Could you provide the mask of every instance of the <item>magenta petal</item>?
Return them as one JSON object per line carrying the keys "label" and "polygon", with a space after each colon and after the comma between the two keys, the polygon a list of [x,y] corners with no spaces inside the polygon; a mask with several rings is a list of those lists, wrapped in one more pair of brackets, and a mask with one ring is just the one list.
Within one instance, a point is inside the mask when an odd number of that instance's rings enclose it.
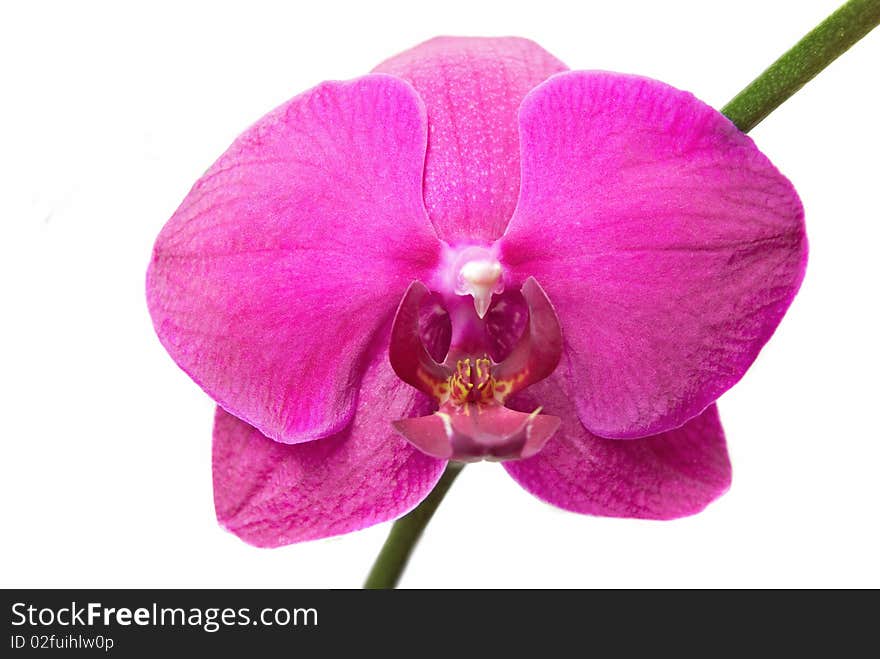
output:
{"label": "magenta petal", "polygon": [[452,330],[451,319],[444,305],[442,296],[438,293],[434,292],[422,299],[419,311],[419,332],[423,343],[430,356],[435,362],[440,363],[444,361],[449,350]]}
{"label": "magenta petal", "polygon": [[540,399],[548,412],[562,418],[562,425],[540,453],[529,459],[503,463],[509,474],[525,489],[539,498],[563,509],[591,515],[656,519],[672,519],[697,513],[729,489],[731,470],[723,431],[714,405],[678,429],[642,439],[620,440],[601,438],[588,432],[580,422],[571,403],[559,386],[557,375],[530,388],[527,400],[521,400],[522,408],[527,409]]}
{"label": "magenta petal", "polygon": [[[557,368],[563,349],[563,338],[557,315],[554,308],[541,287],[534,278],[528,278],[522,286],[521,292],[529,311],[529,317],[518,342],[508,357],[495,368],[494,375],[497,380],[496,391],[503,398],[548,377]],[[502,382],[506,382],[507,388],[503,393],[500,386]]]}
{"label": "magenta petal", "polygon": [[782,318],[803,279],[807,251],[802,206],[792,186],[739,130],[719,113],[686,93],[649,79],[599,72],[572,72],[557,75],[528,95],[520,112],[523,152],[523,182],[518,208],[502,241],[502,261],[516,280],[536,276],[557,308],[566,342],[566,355],[560,367],[567,377],[583,423],[596,434],[612,437],[640,437],[677,427],[698,414],[741,378]]}
{"label": "magenta petal", "polygon": [[430,272],[438,257],[439,243],[423,210],[421,183],[426,142],[426,120],[422,103],[408,83],[387,75],[371,75],[349,82],[327,82],[279,107],[246,131],[197,183],[159,235],[147,277],[148,303],[159,338],[177,363],[223,407],[277,441],[295,443],[321,437],[343,428],[350,421],[365,351],[380,324],[388,320],[408,283]]}
{"label": "magenta petal", "polygon": [[389,419],[412,413],[425,414],[431,408],[430,401],[397,379],[388,365],[383,350],[366,373],[353,422],[347,429],[322,441],[291,445],[280,444],[265,437],[258,430],[218,408],[214,428],[213,465],[215,505],[218,519],[222,525],[250,544],[263,547],[272,547],[346,533],[401,516],[417,505],[430,491],[441,476],[445,463],[423,454],[394,432]]}
{"label": "magenta petal", "polygon": [[399,305],[395,315],[390,336],[389,357],[390,364],[399,378],[413,387],[437,399],[441,398],[440,390],[447,387],[446,382],[450,370],[435,361],[428,351],[422,338],[423,303],[431,299],[431,292],[422,284],[416,281],[411,283]]}
{"label": "magenta petal", "polygon": [[433,39],[383,62],[373,70],[398,76],[412,83],[426,104],[430,131],[424,179],[424,198],[428,213],[441,238],[451,243],[469,240],[491,242],[501,235],[516,205],[520,176],[520,151],[516,115],[521,101],[531,89],[554,73],[565,70],[565,65],[534,43],[520,38],[464,38],[442,37]]}
{"label": "magenta petal", "polygon": [[449,433],[442,417],[435,413],[431,415],[393,421],[393,427],[414,446],[427,455],[442,459],[452,458],[453,448]]}
{"label": "magenta petal", "polygon": [[526,327],[529,315],[528,306],[520,290],[506,290],[502,293],[493,295],[493,301],[485,317],[489,352],[492,359],[497,363],[504,361],[518,344]]}
{"label": "magenta petal", "polygon": [[484,460],[501,461],[529,457],[539,452],[559,426],[560,420],[556,417],[535,412],[527,413],[511,410],[498,404],[481,406],[472,405],[461,408],[449,406],[432,415],[394,421],[394,428],[423,452],[434,457],[465,462]]}

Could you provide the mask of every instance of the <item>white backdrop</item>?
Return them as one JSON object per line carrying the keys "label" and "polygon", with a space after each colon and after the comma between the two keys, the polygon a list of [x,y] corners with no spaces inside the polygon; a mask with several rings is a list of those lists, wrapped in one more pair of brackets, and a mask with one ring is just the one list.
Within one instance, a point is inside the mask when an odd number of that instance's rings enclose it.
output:
{"label": "white backdrop", "polygon": [[[0,16],[0,260],[0,397],[2,411],[0,584],[11,586],[359,586],[388,530],[387,524],[339,538],[273,550],[251,548],[215,524],[210,471],[211,401],[174,365],[154,336],[143,296],[144,275],[154,237],[193,183],[242,129],[281,101],[325,79],[357,77],[388,56],[437,34],[518,35],[533,38],[573,68],[600,68],[648,75],[676,85],[719,107],[838,4],[836,0],[705,2],[489,2],[446,0],[440,2],[178,3],[4,3]],[[564,513],[533,499],[494,464],[467,467],[430,527],[402,583],[408,587],[777,586],[880,586],[878,373],[878,193],[880,31],[868,36],[751,133],[759,146],[796,185],[806,209],[812,257],[802,290],[779,330],[744,380],[719,401],[735,472],[732,491],[700,515],[674,522],[611,520]]]}

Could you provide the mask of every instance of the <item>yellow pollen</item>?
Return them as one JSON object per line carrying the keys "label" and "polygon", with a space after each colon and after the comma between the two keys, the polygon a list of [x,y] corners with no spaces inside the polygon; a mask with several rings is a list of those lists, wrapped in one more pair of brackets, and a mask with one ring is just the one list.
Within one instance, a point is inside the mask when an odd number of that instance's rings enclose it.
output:
{"label": "yellow pollen", "polygon": [[451,392],[450,398],[455,404],[462,405],[472,402],[481,403],[487,403],[495,399],[495,389],[496,381],[491,371],[492,361],[485,357],[477,359],[468,358],[456,361],[456,371],[448,379],[448,387]]}

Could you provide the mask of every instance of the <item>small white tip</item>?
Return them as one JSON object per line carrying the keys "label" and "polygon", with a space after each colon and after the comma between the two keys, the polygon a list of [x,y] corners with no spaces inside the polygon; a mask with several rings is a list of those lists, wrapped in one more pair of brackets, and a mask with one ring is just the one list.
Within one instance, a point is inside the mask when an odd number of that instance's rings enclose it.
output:
{"label": "small white tip", "polygon": [[472,287],[471,295],[473,296],[475,309],[478,317],[482,319],[488,311],[491,301],[492,294],[491,289],[485,289],[478,291],[473,289],[477,287]]}
{"label": "small white tip", "polygon": [[481,259],[467,262],[461,267],[460,276],[463,287],[462,294],[469,294],[473,296],[476,313],[482,319],[488,311],[493,293],[501,291],[500,281],[503,268],[497,260],[485,260]]}

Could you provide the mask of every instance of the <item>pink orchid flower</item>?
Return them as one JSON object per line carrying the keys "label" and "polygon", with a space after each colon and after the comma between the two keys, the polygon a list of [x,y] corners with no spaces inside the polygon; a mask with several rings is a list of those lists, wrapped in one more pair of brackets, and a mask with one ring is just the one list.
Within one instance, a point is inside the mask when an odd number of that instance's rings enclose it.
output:
{"label": "pink orchid flower", "polygon": [[216,511],[221,524],[252,545],[274,546],[340,534],[399,517],[425,499],[450,460],[496,459],[530,493],[561,508],[594,515],[666,519],[697,513],[729,487],[731,466],[714,401],[741,378],[779,323],[802,281],[807,254],[802,206],[791,184],[728,119],[687,93],[648,78],[593,71],[572,71],[531,41],[515,38],[438,38],[395,57],[358,80],[324,83],[280,106],[247,130],[195,185],[157,239],[147,278],[148,305],[160,340],[174,359],[217,403],[213,451]]}

